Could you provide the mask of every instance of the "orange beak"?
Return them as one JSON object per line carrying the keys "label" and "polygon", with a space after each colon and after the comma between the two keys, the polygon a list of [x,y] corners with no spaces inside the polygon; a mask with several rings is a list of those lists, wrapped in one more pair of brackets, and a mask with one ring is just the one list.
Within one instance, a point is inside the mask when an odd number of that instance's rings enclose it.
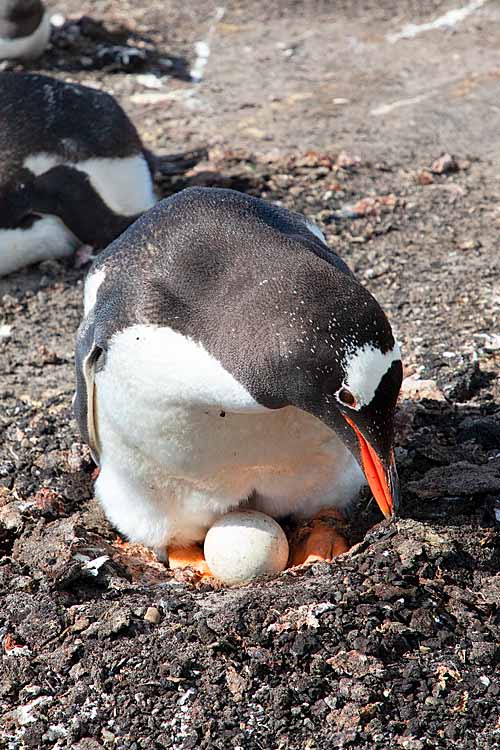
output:
{"label": "orange beak", "polygon": [[393,453],[391,453],[391,458],[390,465],[385,469],[382,462],[375,451],[354,423],[344,414],[344,418],[354,431],[359,442],[361,455],[362,467],[371,490],[384,516],[388,518],[393,515],[398,503],[398,484],[397,475]]}

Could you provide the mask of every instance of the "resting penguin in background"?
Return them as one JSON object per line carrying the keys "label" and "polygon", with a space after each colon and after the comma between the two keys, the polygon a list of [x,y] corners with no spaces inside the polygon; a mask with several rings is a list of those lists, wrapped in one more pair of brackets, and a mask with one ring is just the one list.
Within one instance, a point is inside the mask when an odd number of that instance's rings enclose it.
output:
{"label": "resting penguin in background", "polygon": [[0,59],[33,59],[39,57],[44,51],[50,39],[51,28],[49,16],[40,0],[0,0]]}
{"label": "resting penguin in background", "polygon": [[[62,82],[45,76],[0,72],[0,275],[8,273],[28,264],[49,258],[70,255],[82,241],[57,215],[60,196],[46,173],[57,167],[65,167],[65,182],[63,186],[66,201],[72,201],[71,177],[78,181],[83,177],[111,216],[130,217],[128,223],[156,202],[150,166],[137,131],[116,101],[108,94],[87,87]],[[89,240],[94,234],[98,240],[101,226],[88,206],[79,203],[77,209],[89,230]],[[41,184],[40,209],[34,203],[36,180],[42,174],[45,181]]]}
{"label": "resting penguin in background", "polygon": [[344,539],[325,520],[325,510],[336,516],[357,497],[366,477],[383,514],[390,517],[398,503],[399,489],[393,450],[393,416],[402,378],[400,352],[388,321],[378,303],[328,247],[319,229],[297,214],[231,190],[191,188],[161,202],[132,225],[98,257],[85,283],[84,317],[77,336],[75,413],[82,433],[100,467],[95,491],[109,518],[126,537],[167,554],[171,567],[190,565],[207,572],[200,544],[217,517],[243,503],[277,518],[287,515],[312,519],[307,536],[292,553],[293,564],[331,557],[348,548]]}
{"label": "resting penguin in background", "polygon": [[114,239],[133,221],[156,202],[153,180],[154,171],[175,172],[179,166],[185,169],[195,163],[199,155],[194,152],[183,156],[157,157],[145,149],[135,128],[114,98],[104,92],[38,75],[0,72],[0,276],[9,273],[31,263],[69,255],[83,243],[102,249]]}

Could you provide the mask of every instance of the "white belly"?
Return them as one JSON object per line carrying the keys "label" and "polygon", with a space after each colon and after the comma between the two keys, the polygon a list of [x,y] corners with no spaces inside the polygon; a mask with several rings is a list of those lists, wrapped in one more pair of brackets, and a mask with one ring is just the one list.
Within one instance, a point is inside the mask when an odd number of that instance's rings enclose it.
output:
{"label": "white belly", "polygon": [[308,517],[321,507],[346,505],[355,497],[364,480],[357,463],[335,434],[315,418],[293,407],[277,410],[265,409],[213,358],[199,345],[168,329],[136,326],[114,337],[105,368],[96,377],[98,430],[100,445],[101,472],[95,489],[109,517],[121,531],[133,539],[158,548],[170,541],[185,542],[202,539],[215,519],[230,508],[251,500],[251,505],[277,517],[288,514]]}
{"label": "white belly", "polygon": [[50,216],[44,216],[28,229],[0,229],[0,276],[8,274],[30,264],[51,258],[57,258],[69,255],[81,244],[58,217]]}
{"label": "white belly", "polygon": [[23,165],[37,176],[42,174],[57,165],[65,165],[73,167],[87,174],[93,187],[108,207],[115,213],[125,216],[130,216],[142,213],[152,207],[156,202],[153,181],[146,161],[142,153],[122,158],[97,158],[76,162],[66,162],[59,155],[41,152],[27,158]]}

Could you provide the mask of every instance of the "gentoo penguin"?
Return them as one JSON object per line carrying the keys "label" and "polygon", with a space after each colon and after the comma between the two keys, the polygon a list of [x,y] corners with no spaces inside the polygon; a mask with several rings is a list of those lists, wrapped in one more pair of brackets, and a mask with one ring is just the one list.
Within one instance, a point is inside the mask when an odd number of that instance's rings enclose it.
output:
{"label": "gentoo penguin", "polygon": [[41,0],[0,0],[0,59],[33,59],[39,57],[44,51],[50,39],[51,28],[49,16]]}
{"label": "gentoo penguin", "polygon": [[189,564],[206,571],[200,545],[208,529],[220,515],[245,503],[276,518],[289,515],[304,519],[320,514],[309,526],[309,537],[292,559],[297,563],[326,558],[347,548],[336,529],[325,523],[321,511],[331,508],[334,516],[353,501],[366,478],[383,514],[390,517],[398,503],[399,489],[393,450],[393,414],[402,379],[400,351],[388,321],[378,303],[328,247],[320,230],[297,214],[229,189],[191,188],[162,201],[133,224],[98,257],[85,283],[84,317],[77,335],[75,412],[80,430],[101,469],[94,489],[108,517],[125,536],[167,554],[171,568]]}
{"label": "gentoo penguin", "polygon": [[[152,174],[151,154],[144,149],[136,129],[113,97],[104,92],[39,75],[4,72],[0,74],[0,275],[9,273],[31,263],[49,258],[69,255],[83,241],[99,246],[105,244],[127,225],[156,202]],[[64,222],[66,215],[78,212],[78,221],[68,226]],[[71,197],[81,198],[83,189],[93,198],[77,204]],[[86,228],[85,239],[75,234],[83,224]],[[109,229],[117,226],[117,232],[109,237]],[[58,174],[63,177],[60,186],[57,181]]]}

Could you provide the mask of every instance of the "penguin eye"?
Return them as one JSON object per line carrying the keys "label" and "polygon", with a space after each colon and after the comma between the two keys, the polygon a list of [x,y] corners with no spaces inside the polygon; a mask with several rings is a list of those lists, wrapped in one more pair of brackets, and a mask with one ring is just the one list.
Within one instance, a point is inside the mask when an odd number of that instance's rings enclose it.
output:
{"label": "penguin eye", "polygon": [[338,391],[337,396],[339,401],[343,404],[352,408],[355,408],[357,404],[355,396],[353,395],[351,391],[344,387]]}

